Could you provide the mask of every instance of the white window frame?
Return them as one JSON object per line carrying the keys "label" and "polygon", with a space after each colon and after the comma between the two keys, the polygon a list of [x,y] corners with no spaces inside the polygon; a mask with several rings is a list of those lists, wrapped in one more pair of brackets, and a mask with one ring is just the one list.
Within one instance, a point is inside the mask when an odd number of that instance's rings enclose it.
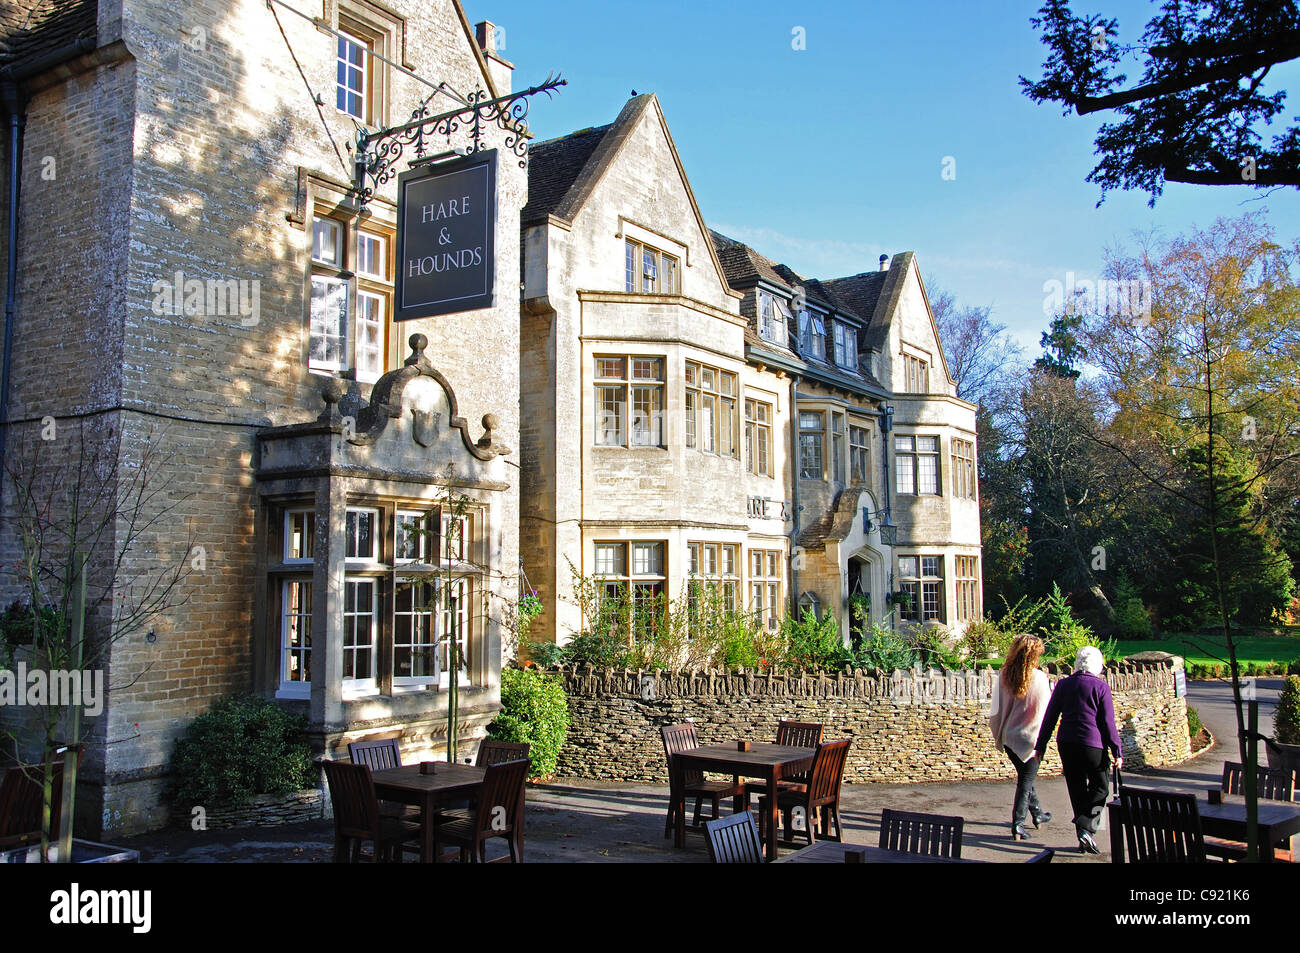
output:
{"label": "white window frame", "polygon": [[[309,333],[309,368],[313,371],[336,372],[346,369],[352,331],[350,309],[351,294],[350,283],[345,279],[314,273],[311,277],[311,287]],[[329,310],[331,303],[340,301],[339,297],[330,293],[331,288],[342,289],[341,304],[341,313],[331,314]],[[312,352],[316,349],[310,345],[322,338],[326,343],[325,357],[317,357]],[[329,358],[329,343],[336,339],[341,339],[338,346],[340,357],[336,360]],[[316,291],[318,285],[327,290],[318,298]],[[331,334],[330,330],[335,327],[339,328],[340,334]],[[318,313],[317,301],[321,302],[322,311]]]}
{"label": "white window frame", "polygon": [[[346,508],[344,540],[345,544],[345,562],[349,564],[374,565],[378,563],[379,558],[381,527],[381,511],[377,508],[358,506],[350,506]],[[349,545],[346,523],[347,517],[354,514],[368,514],[372,515],[371,548],[371,555],[347,555],[347,549]],[[359,530],[360,524],[359,517],[357,522]]]}
{"label": "white window frame", "polygon": [[[383,375],[386,362],[384,334],[388,317],[387,313],[388,301],[386,296],[369,291],[358,289],[356,313],[353,331],[356,375],[359,382],[374,383]],[[371,328],[376,331],[377,337],[372,360],[368,367],[363,357],[364,331]],[[367,317],[363,302],[372,302],[377,312],[374,317]]]}
{"label": "white window frame", "polygon": [[[313,580],[309,577],[280,579],[280,664],[278,697],[289,698],[310,698],[311,679],[289,679],[291,657],[296,653],[304,660],[306,673],[311,674],[311,658],[314,648],[312,641],[314,625],[314,601]],[[305,647],[292,648],[289,643],[290,618],[306,621],[307,630]],[[291,602],[289,594],[293,586],[304,587],[303,592],[305,596],[297,612],[290,612]]]}
{"label": "white window frame", "polygon": [[[281,561],[286,564],[314,564],[315,511],[311,508],[293,508],[285,510],[284,519]],[[291,555],[292,541],[294,537],[293,520],[295,516],[303,516],[303,526],[302,533],[307,555],[295,557]]]}
{"label": "white window frame", "polygon": [[[363,652],[369,652],[370,675],[363,677],[341,677],[341,690],[345,698],[377,694],[379,654],[378,647],[379,623],[379,593],[381,581],[378,577],[346,575],[345,580],[343,618],[343,632],[344,671],[346,671],[349,652],[355,658]],[[350,647],[346,644],[349,619],[369,618],[369,644],[365,648],[359,644]],[[370,592],[370,605],[368,611],[360,611],[358,602],[351,614],[346,610],[347,598],[351,587],[368,587]]]}
{"label": "white window frame", "polygon": [[[349,116],[364,124],[369,122],[369,117],[372,94],[371,70],[372,42],[341,29],[335,46],[336,108],[339,112]],[[345,55],[347,46],[354,46],[361,51],[360,64],[354,64]],[[359,75],[359,88],[355,89],[346,81],[347,74],[355,70]],[[354,96],[359,100],[359,112],[353,112],[347,105],[347,98]],[[345,72],[345,82],[340,83],[337,75],[341,66]],[[345,103],[339,102],[341,97]]]}
{"label": "white window frame", "polygon": [[[313,216],[312,231],[311,260],[315,263],[342,269],[343,265],[343,223],[326,216]],[[324,252],[317,249],[324,249],[326,235],[334,250],[334,257],[324,257]]]}
{"label": "white window frame", "polygon": [[[359,229],[357,233],[358,239],[357,262],[357,274],[377,281],[388,282],[387,263],[387,236],[380,234]],[[374,256],[378,270],[367,269],[367,260],[368,256],[364,250],[368,245],[378,250]]]}

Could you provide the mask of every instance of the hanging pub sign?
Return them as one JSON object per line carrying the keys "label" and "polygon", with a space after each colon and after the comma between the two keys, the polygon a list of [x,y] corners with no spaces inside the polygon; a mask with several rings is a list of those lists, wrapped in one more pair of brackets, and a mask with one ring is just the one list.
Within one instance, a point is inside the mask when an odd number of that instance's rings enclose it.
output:
{"label": "hanging pub sign", "polygon": [[461,159],[421,166],[398,175],[398,218],[394,321],[399,321],[487,308],[493,306],[495,273],[494,238],[496,202],[496,150],[486,150]]}

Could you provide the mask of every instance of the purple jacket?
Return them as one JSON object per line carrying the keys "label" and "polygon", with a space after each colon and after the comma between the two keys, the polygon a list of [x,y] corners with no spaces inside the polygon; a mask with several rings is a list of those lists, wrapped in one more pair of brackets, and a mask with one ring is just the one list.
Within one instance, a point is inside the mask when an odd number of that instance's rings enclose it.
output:
{"label": "purple jacket", "polygon": [[1115,723],[1112,695],[1108,685],[1102,678],[1087,673],[1079,672],[1059,681],[1055,686],[1038,735],[1036,750],[1044,753],[1059,718],[1061,723],[1057,743],[1074,743],[1096,748],[1107,748],[1117,757],[1121,751],[1121,743]]}

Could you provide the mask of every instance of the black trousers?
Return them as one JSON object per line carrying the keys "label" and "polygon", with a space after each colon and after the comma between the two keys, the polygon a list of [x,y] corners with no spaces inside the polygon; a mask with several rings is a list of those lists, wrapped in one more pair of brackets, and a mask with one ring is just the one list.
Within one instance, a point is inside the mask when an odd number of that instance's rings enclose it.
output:
{"label": "black trousers", "polygon": [[1061,755],[1063,770],[1074,815],[1074,823],[1079,834],[1095,834],[1098,829],[1103,811],[1108,800],[1110,760],[1106,750],[1075,743],[1063,743],[1058,741],[1058,749]]}

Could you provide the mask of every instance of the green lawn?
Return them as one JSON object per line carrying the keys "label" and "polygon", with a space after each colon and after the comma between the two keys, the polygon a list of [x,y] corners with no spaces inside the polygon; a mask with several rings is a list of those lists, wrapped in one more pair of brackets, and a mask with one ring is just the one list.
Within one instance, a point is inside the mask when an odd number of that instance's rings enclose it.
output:
{"label": "green lawn", "polygon": [[[1226,671],[1227,652],[1222,636],[1173,634],[1163,639],[1141,640],[1117,640],[1116,646],[1119,653],[1126,656],[1148,651],[1160,651],[1182,656],[1188,665],[1222,665]],[[1291,626],[1275,630],[1272,634],[1262,635],[1233,633],[1239,664],[1278,667],[1300,658],[1300,627]],[[977,666],[1001,667],[1003,660],[999,658],[975,662]],[[1211,657],[1211,651],[1217,658]]]}
{"label": "green lawn", "polygon": [[[1189,664],[1226,664],[1227,650],[1222,636],[1198,635],[1171,635],[1165,639],[1153,640],[1117,641],[1117,649],[1125,655],[1148,651],[1163,651],[1183,656]],[[1234,640],[1240,664],[1287,663],[1300,657],[1300,636],[1294,634],[1274,635],[1256,635],[1234,634]]]}

